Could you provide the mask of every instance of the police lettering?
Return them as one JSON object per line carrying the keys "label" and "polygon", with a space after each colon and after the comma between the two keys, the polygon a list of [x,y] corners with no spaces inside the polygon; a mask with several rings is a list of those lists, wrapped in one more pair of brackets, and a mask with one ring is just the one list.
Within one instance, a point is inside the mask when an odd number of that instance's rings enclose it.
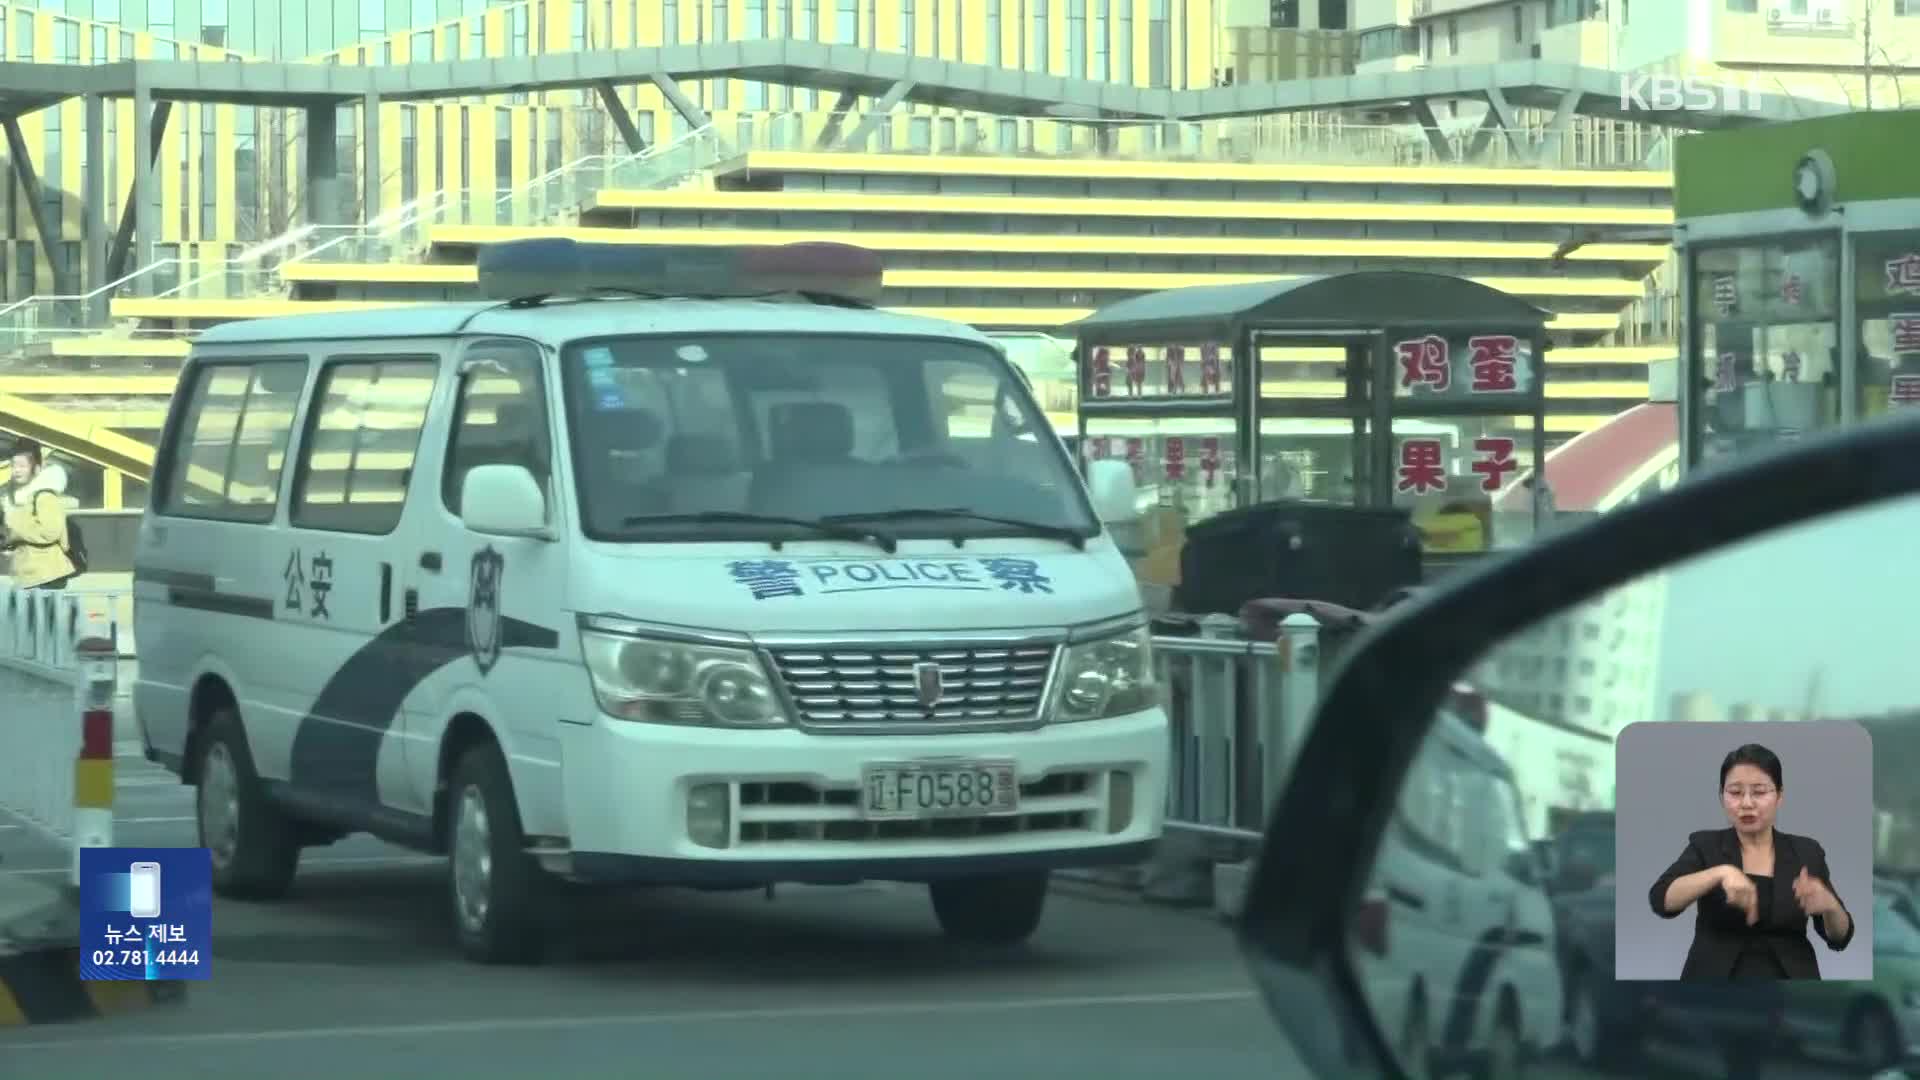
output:
{"label": "police lettering", "polygon": [[881,588],[933,584],[948,586],[975,586],[983,584],[977,566],[961,561],[902,561],[889,562],[815,563],[808,566],[817,584],[830,591],[839,591],[862,585]]}

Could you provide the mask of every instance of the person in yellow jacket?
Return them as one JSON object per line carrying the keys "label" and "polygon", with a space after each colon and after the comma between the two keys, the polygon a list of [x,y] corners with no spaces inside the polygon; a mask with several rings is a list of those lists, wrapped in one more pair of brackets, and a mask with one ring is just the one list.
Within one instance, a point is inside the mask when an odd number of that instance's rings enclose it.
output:
{"label": "person in yellow jacket", "polygon": [[5,535],[0,544],[11,557],[10,573],[16,586],[27,588],[62,589],[77,570],[67,549],[68,535],[66,498],[67,474],[63,466],[44,462],[44,450],[38,444],[24,439],[13,447],[9,490],[0,503],[4,510]]}

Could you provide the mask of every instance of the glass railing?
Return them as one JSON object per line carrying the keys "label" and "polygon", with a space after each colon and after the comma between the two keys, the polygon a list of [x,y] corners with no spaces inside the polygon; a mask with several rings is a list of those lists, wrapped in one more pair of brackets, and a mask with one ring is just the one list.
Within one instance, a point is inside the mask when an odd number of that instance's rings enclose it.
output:
{"label": "glass railing", "polygon": [[1555,144],[1543,124],[1512,129],[1482,129],[1478,123],[1451,123],[1440,129],[1438,142],[1416,123],[1358,123],[1334,113],[1298,113],[1198,121],[1156,122],[1105,119],[1007,118],[920,114],[899,110],[881,117],[874,131],[855,146],[844,141],[870,114],[859,110],[841,114],[818,111],[719,114],[714,123],[741,150],[812,150],[832,125],[841,137],[836,145],[820,149],[865,153],[1042,157],[1121,160],[1332,165],[1452,166],[1629,170],[1665,170],[1671,132],[1655,127],[1579,116]]}
{"label": "glass railing", "polygon": [[573,161],[503,193],[490,190],[437,192],[391,209],[360,225],[305,225],[243,251],[234,259],[214,262],[162,259],[85,294],[33,296],[0,308],[0,352],[12,352],[44,340],[100,331],[110,326],[109,300],[132,287],[154,299],[237,300],[275,294],[285,288],[285,267],[302,262],[384,263],[415,260],[428,244],[428,230],[434,226],[469,224],[538,225],[575,216],[596,191],[610,187],[630,189],[670,186],[714,164],[722,152],[712,129],[704,126],[666,144],[634,154],[596,154]]}

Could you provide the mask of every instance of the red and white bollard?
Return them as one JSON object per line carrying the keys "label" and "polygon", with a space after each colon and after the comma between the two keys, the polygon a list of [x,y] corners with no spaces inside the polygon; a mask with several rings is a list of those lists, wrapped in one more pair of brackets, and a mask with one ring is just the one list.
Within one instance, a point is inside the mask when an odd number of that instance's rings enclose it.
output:
{"label": "red and white bollard", "polygon": [[114,752],[114,702],[117,690],[118,647],[112,615],[86,609],[99,602],[76,596],[73,651],[76,680],[76,698],[81,724],[81,742],[74,768],[74,804],[70,885],[79,886],[80,850],[90,847],[110,847],[113,843]]}

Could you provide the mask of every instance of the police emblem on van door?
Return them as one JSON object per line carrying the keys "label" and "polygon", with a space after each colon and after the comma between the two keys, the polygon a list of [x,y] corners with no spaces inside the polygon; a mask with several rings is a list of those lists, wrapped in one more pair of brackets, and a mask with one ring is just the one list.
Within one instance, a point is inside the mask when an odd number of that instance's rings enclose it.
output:
{"label": "police emblem on van door", "polygon": [[484,676],[495,666],[500,654],[502,643],[501,588],[504,570],[504,558],[490,546],[475,554],[472,561],[470,580],[470,594],[467,606],[466,621],[468,644],[480,672]]}

